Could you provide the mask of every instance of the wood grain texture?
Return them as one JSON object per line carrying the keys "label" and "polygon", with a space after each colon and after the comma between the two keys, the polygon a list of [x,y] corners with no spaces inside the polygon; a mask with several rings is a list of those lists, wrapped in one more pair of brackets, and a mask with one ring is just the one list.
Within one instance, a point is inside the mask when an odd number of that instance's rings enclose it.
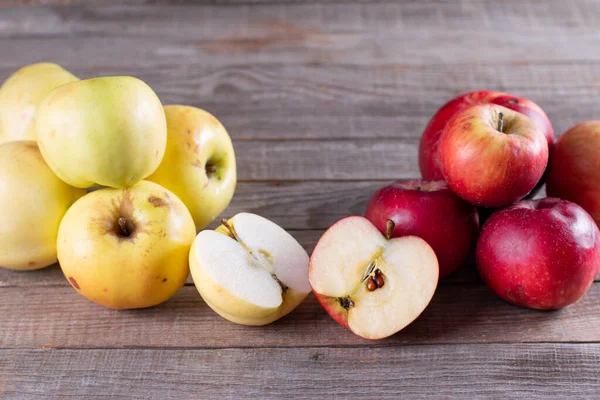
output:
{"label": "wood grain texture", "polygon": [[[600,84],[600,54],[597,50],[600,9],[595,0],[508,0],[500,2],[477,0],[371,2],[326,0],[289,4],[289,0],[216,0],[212,1],[132,0],[0,0],[0,81],[24,64],[47,60],[57,62],[83,78],[122,74],[135,75],[150,83],[164,103],[183,103],[205,108],[225,123],[235,143],[241,183],[225,217],[246,210],[264,215],[288,229],[310,253],[324,229],[347,214],[361,214],[372,191],[394,179],[419,176],[416,151],[420,134],[432,114],[446,101],[462,92],[481,89],[501,90],[533,99],[547,112],[558,134],[582,120],[597,119],[597,91]],[[333,322],[311,296],[295,312],[272,325],[260,328],[239,327],[220,318],[203,303],[191,282],[167,303],[150,309],[121,312],[107,310],[82,298],[68,285],[58,266],[31,273],[0,272],[0,397],[9,399],[66,398],[240,398],[240,394],[257,398],[399,398],[540,398],[597,399],[600,388],[600,282],[579,302],[559,312],[538,312],[510,306],[494,296],[479,280],[471,263],[457,276],[441,284],[430,307],[409,328],[382,342],[363,341]],[[43,3],[43,7],[12,7]]]}
{"label": "wood grain texture", "polygon": [[0,383],[7,399],[122,398],[136,399],[207,398],[239,399],[242,392],[244,397],[265,399],[362,398],[397,399],[400,393],[403,399],[437,399],[442,398],[497,399],[515,398],[538,399],[596,399],[600,386],[600,344],[556,344],[512,345],[484,345],[381,347],[345,349],[340,348],[163,350],[0,350]]}
{"label": "wood grain texture", "polygon": [[[547,112],[559,133],[583,120],[596,118],[596,93],[600,77],[596,53],[586,51],[596,45],[594,33],[600,17],[590,0],[573,2],[450,2],[394,4],[269,5],[253,7],[119,7],[7,8],[0,15],[0,80],[24,64],[44,60],[59,62],[82,78],[100,75],[135,74],[149,83],[166,103],[184,103],[206,108],[224,121],[234,139],[367,138],[417,139],[433,112],[446,101],[464,91],[486,88],[506,91],[536,100]],[[506,27],[499,41],[493,26]],[[488,42],[469,45],[474,40]]]}
{"label": "wood grain texture", "polygon": [[[0,292],[0,313],[3,317],[3,328],[0,332],[0,348],[28,348],[49,347],[56,348],[187,347],[202,348],[225,347],[372,346],[376,343],[359,338],[333,321],[311,295],[300,307],[287,317],[265,327],[245,327],[228,322],[212,311],[202,300],[194,286],[186,286],[171,300],[159,306],[144,310],[116,311],[103,308],[79,296],[66,282],[61,286],[18,288],[3,288]],[[566,342],[600,342],[600,302],[600,284],[596,283],[585,297],[573,305],[557,312],[541,312],[521,308],[504,303],[482,285],[462,284],[440,286],[431,304],[415,322],[395,336],[376,342],[378,346],[395,346],[403,344]]]}

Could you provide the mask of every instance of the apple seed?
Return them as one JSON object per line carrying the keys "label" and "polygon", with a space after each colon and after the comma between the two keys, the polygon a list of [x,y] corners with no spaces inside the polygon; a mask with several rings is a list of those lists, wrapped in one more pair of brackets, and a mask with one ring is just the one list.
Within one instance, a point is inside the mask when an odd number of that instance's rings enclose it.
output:
{"label": "apple seed", "polygon": [[385,282],[383,276],[383,275],[379,269],[377,269],[372,276],[370,276],[367,282],[367,290],[369,291],[373,291],[384,286]]}

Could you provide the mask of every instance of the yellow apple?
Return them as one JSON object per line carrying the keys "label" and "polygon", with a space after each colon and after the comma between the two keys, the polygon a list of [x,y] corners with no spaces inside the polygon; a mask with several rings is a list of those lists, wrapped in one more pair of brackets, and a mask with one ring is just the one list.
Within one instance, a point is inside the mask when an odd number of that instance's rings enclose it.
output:
{"label": "yellow apple", "polygon": [[36,139],[35,128],[36,110],[41,100],[52,90],[61,85],[78,80],[79,79],[58,65],[50,63],[39,63],[26,66],[18,70],[6,80],[0,88],[0,143],[18,140],[32,140]]}
{"label": "yellow apple", "polygon": [[37,137],[42,154],[54,172],[62,179],[73,186],[84,188],[97,185],[120,188],[129,187],[150,175],[158,166],[164,154],[167,136],[165,115],[160,100],[150,87],[137,78],[121,76],[96,78],[75,82],[60,86],[49,93],[39,105],[37,121]]}
{"label": "yellow apple", "polygon": [[226,319],[239,324],[250,325],[266,325],[284,316],[296,308],[306,297],[311,290],[308,281],[308,255],[302,247],[290,234],[274,223],[255,214],[241,213],[230,219],[214,231],[204,230],[198,234],[190,252],[190,269],[196,288],[204,300],[213,310]]}
{"label": "yellow apple", "polygon": [[184,284],[189,274],[188,253],[195,236],[195,230],[192,218],[185,206],[173,193],[155,183],[142,181],[130,188],[124,189],[105,188],[90,193],[76,202],[65,215],[58,231],[58,257],[63,273],[73,287],[83,296],[101,305],[115,309],[125,309],[149,307],[165,301],[174,295]]}
{"label": "yellow apple", "polygon": [[55,263],[57,259],[56,241],[60,222],[67,210],[77,199],[85,194],[85,190],[75,188],[68,185],[55,176],[43,159],[35,141],[14,141],[0,145],[0,213],[2,222],[0,226],[0,265],[8,269],[21,270],[39,269]]}
{"label": "yellow apple", "polygon": [[179,105],[169,105],[164,108],[167,120],[168,139],[165,155],[159,167],[148,179],[162,185],[175,193],[186,205],[192,214],[197,230],[203,229],[211,222],[228,206],[234,193],[236,184],[236,164],[233,146],[230,137],[221,123],[211,114],[195,107]]}

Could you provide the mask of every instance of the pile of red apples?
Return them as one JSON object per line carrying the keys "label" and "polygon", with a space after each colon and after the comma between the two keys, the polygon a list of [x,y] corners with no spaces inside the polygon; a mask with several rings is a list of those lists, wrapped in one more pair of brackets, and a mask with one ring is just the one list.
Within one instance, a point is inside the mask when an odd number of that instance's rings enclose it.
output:
{"label": "pile of red apples", "polygon": [[[317,299],[334,320],[365,339],[380,339],[398,332],[419,316],[433,298],[439,279],[453,275],[474,251],[477,267],[483,281],[503,300],[524,307],[543,310],[559,309],[575,302],[587,292],[600,269],[600,238],[597,224],[600,220],[600,121],[583,123],[572,128],[556,141],[551,123],[544,111],[532,101],[504,93],[480,91],[462,95],[445,104],[433,117],[425,129],[420,143],[419,162],[422,179],[400,180],[377,191],[368,203],[365,216],[352,216],[340,220],[325,232],[313,252],[309,266],[309,281]],[[531,200],[545,182],[549,198]]]}

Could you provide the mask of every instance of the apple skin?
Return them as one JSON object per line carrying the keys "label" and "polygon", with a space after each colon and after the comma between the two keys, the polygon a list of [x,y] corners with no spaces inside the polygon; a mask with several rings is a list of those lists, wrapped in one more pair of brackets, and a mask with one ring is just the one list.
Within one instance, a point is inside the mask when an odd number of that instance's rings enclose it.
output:
{"label": "apple skin", "polygon": [[37,137],[42,155],[57,176],[72,186],[86,188],[96,185],[120,188],[129,187],[149,176],[159,165],[166,149],[167,131],[165,114],[159,98],[149,86],[137,78],[125,76],[95,78],[73,82],[60,86],[52,91],[43,99],[38,108],[36,127]]}
{"label": "apple skin", "polygon": [[333,320],[345,328],[350,330],[348,319],[348,312],[342,307],[337,299],[329,296],[322,295],[313,290],[313,294],[317,300],[320,305]]}
{"label": "apple skin", "polygon": [[0,145],[0,210],[2,222],[0,226],[0,266],[10,269],[23,271],[43,268],[57,262],[57,235],[62,218],[73,203],[87,192],[82,189],[78,189],[68,185],[55,176],[44,160],[34,140],[8,142]]}
{"label": "apple skin", "polygon": [[[73,288],[81,295],[96,303],[112,309],[126,309],[152,307],[169,299],[183,286],[189,274],[188,254],[196,234],[193,219],[183,203],[173,193],[153,182],[142,181],[127,189],[105,188],[89,193],[74,203],[65,215],[60,225],[57,242],[59,263],[65,276]],[[130,235],[123,235],[117,221],[123,217]]]}
{"label": "apple skin", "polygon": [[[490,208],[506,206],[520,200],[532,191],[544,173],[548,162],[548,147],[547,140],[532,120],[522,114],[497,105],[486,104],[472,106],[455,115],[447,124],[439,144],[439,150],[444,178],[452,190],[462,198],[477,206]],[[500,116],[503,116],[502,131],[498,130],[500,123]]]}
{"label": "apple skin", "polygon": [[492,91],[475,91],[460,95],[442,106],[430,120],[423,133],[419,148],[419,166],[423,178],[427,180],[439,180],[444,179],[438,151],[440,138],[446,125],[453,116],[466,108],[480,104],[497,104],[518,112],[531,118],[540,128],[547,140],[550,150],[553,145],[555,136],[553,128],[548,117],[537,104],[530,100],[505,93]]}
{"label": "apple skin", "polygon": [[[211,114],[195,107],[179,105],[169,105],[164,107],[167,123],[167,148],[161,163],[158,168],[147,180],[155,182],[172,191],[184,202],[194,219],[197,231],[204,229],[229,205],[236,187],[236,162],[232,142],[223,125]],[[209,172],[209,168],[215,169]]]}
{"label": "apple skin", "polygon": [[55,88],[64,84],[76,81],[79,79],[57,64],[49,63],[38,63],[22,67],[7,79],[0,88],[0,143],[19,140],[36,140],[35,124],[38,105],[47,94]]}
{"label": "apple skin", "polygon": [[549,196],[560,198],[574,202],[581,206],[593,217],[597,224],[600,224],[600,121],[587,121],[572,127],[557,140],[548,168],[546,189]]}
{"label": "apple skin", "polygon": [[476,207],[465,201],[450,190],[445,181],[401,180],[382,188],[372,196],[367,206],[365,215],[382,233],[386,234],[386,225],[388,220],[392,220],[395,224],[391,237],[416,236],[425,240],[433,249],[439,261],[439,277],[443,278],[450,275],[460,268],[473,248],[479,228],[479,221]]}
{"label": "apple skin", "polygon": [[573,303],[582,297],[592,284],[600,266],[600,233],[592,218],[583,208],[569,201],[553,198],[547,198],[539,200],[525,200],[492,215],[481,231],[476,250],[477,266],[483,281],[503,300],[520,306],[544,310],[561,308]]}

